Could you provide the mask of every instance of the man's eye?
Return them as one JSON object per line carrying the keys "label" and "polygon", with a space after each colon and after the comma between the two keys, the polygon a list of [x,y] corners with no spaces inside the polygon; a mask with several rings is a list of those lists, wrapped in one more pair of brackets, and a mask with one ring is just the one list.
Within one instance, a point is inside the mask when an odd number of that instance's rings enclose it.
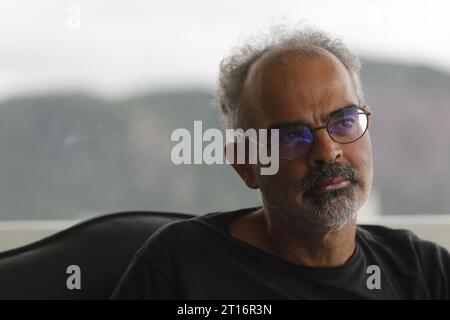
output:
{"label": "man's eye", "polygon": [[355,120],[354,118],[345,118],[341,120],[340,121],[340,126],[344,128],[350,128],[354,126]]}
{"label": "man's eye", "polygon": [[301,137],[301,133],[299,132],[291,132],[287,134],[289,138],[296,138]]}
{"label": "man's eye", "polygon": [[284,134],[284,138],[287,140],[296,140],[296,141],[300,140],[304,140],[305,137],[303,131],[289,131],[291,132],[287,132]]}

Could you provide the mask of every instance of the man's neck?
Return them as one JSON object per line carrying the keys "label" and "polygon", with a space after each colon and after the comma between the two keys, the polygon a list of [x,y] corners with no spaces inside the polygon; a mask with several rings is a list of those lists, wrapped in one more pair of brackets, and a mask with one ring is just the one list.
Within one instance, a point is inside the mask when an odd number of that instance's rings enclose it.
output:
{"label": "man's neck", "polygon": [[297,264],[310,267],[335,267],[343,265],[352,255],[355,249],[356,219],[351,220],[343,226],[337,229],[325,228],[308,224],[292,223],[288,223],[283,219],[275,219],[271,217],[280,217],[275,213],[269,214],[263,210],[261,214],[264,223],[267,242],[270,248],[271,253],[279,257],[284,260]]}
{"label": "man's neck", "polygon": [[274,222],[267,213],[262,208],[250,213],[237,218],[230,224],[230,234],[234,237],[251,245],[278,257],[283,260],[300,265],[312,267],[334,267],[343,265],[351,256],[355,249],[355,239],[356,219],[349,222],[341,228],[337,230],[330,230],[317,228],[288,224],[284,224],[277,219]]}

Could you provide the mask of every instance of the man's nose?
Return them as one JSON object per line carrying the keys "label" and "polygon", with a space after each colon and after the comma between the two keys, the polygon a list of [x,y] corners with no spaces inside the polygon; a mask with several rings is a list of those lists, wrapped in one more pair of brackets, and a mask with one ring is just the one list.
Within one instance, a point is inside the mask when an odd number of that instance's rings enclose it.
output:
{"label": "man's nose", "polygon": [[328,165],[336,162],[340,160],[343,156],[342,144],[339,143],[332,140],[327,131],[326,128],[323,128],[314,132],[314,142],[312,147],[309,153],[309,163],[312,167]]}

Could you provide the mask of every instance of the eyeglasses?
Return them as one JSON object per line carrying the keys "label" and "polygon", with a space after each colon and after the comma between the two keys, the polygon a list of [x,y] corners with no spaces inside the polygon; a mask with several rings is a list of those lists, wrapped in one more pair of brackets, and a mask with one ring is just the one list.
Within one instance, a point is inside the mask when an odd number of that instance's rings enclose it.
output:
{"label": "eyeglasses", "polygon": [[[298,159],[304,156],[309,152],[313,145],[314,141],[313,133],[321,129],[326,129],[331,139],[336,142],[343,144],[348,144],[356,141],[364,135],[368,128],[369,123],[368,118],[372,113],[362,107],[353,105],[337,110],[331,114],[326,125],[313,129],[311,129],[306,126],[297,124],[284,126],[280,128],[270,128],[279,130],[279,158],[287,160],[293,160]],[[266,147],[270,147],[269,143]]]}

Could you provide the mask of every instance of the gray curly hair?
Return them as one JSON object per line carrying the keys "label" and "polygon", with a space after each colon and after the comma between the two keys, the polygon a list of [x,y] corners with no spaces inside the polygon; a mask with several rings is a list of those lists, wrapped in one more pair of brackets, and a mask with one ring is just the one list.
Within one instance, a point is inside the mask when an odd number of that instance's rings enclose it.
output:
{"label": "gray curly hair", "polygon": [[287,51],[298,51],[310,55],[320,55],[320,51],[324,49],[330,52],[340,60],[349,72],[356,86],[359,103],[364,105],[364,97],[360,77],[361,64],[358,57],[350,51],[340,38],[334,38],[322,31],[304,22],[295,25],[279,24],[270,26],[268,32],[258,37],[246,38],[244,44],[233,48],[230,55],[221,61],[215,103],[221,108],[221,120],[225,128],[235,129],[240,128],[246,128],[246,118],[240,103],[242,88],[249,69],[258,59],[267,54],[278,54]]}

